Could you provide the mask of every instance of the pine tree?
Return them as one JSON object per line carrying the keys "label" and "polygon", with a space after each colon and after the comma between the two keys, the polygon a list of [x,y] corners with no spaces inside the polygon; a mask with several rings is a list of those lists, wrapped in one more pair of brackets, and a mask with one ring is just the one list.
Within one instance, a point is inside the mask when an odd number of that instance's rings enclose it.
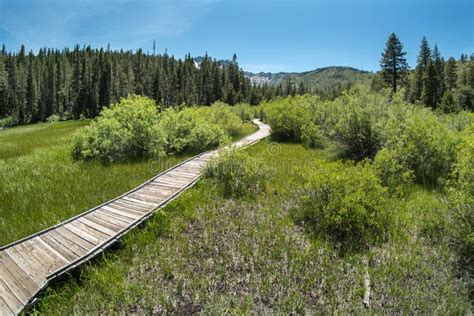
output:
{"label": "pine tree", "polygon": [[161,83],[162,77],[162,70],[160,65],[158,65],[155,70],[154,78],[153,91],[153,97],[157,103],[158,104],[162,104],[163,95],[162,90],[162,81]]}
{"label": "pine tree", "polygon": [[287,76],[285,86],[285,95],[288,96],[292,95],[293,93],[293,84],[290,76]]}
{"label": "pine tree", "polygon": [[303,95],[306,93],[306,88],[303,81],[300,81],[298,89],[298,94]]}
{"label": "pine tree", "polygon": [[[217,100],[224,100],[231,104],[242,102],[258,103],[263,97],[269,99],[284,93],[283,88],[254,86],[239,67],[236,54],[230,63],[222,64],[206,55],[200,66],[196,65],[193,58],[188,53],[182,61],[166,54],[160,55],[144,53],[140,50],[135,53],[131,51],[112,51],[109,46],[105,49],[93,49],[89,46],[83,48],[76,45],[74,50],[40,49],[36,56],[31,52],[26,56],[24,46],[16,53],[7,54],[4,46],[0,52],[0,116],[12,115],[22,123],[42,121],[54,114],[65,115],[71,113],[74,118],[78,118],[82,115],[93,117],[99,113],[101,106],[106,106],[131,93],[138,93],[154,98],[161,104],[168,106],[184,103],[188,105],[207,105]],[[290,88],[292,94],[299,91],[293,82]]]}
{"label": "pine tree", "polygon": [[56,69],[55,65],[54,56],[50,56],[49,62],[48,65],[48,75],[47,80],[48,88],[47,101],[45,111],[45,118],[47,118],[55,113],[57,109],[56,94]]}
{"label": "pine tree", "polygon": [[405,77],[408,69],[408,65],[405,58],[406,53],[403,50],[403,46],[398,38],[394,32],[389,37],[387,41],[385,50],[382,54],[382,58],[380,62],[381,70],[382,77],[385,83],[389,85],[392,88],[393,92],[397,92],[398,87],[404,83]]}
{"label": "pine tree", "polygon": [[102,72],[100,77],[99,96],[99,107],[107,107],[111,104],[112,94],[112,66],[110,60],[107,58],[103,63],[102,68]]}
{"label": "pine tree", "polygon": [[444,71],[445,63],[443,58],[442,58],[437,45],[436,43],[433,50],[433,60],[435,71],[435,78],[433,79],[435,82],[435,86],[434,105],[436,106],[440,103],[444,93],[445,89],[444,75]]}
{"label": "pine tree", "polygon": [[8,74],[8,85],[10,89],[6,103],[7,103],[7,114],[11,114],[17,118],[19,117],[19,110],[17,102],[18,85],[17,74],[17,66],[16,62],[13,58],[9,58],[6,67]]}
{"label": "pine tree", "polygon": [[36,78],[34,73],[34,69],[31,65],[29,68],[28,74],[27,85],[27,102],[26,106],[29,110],[31,113],[31,122],[35,123],[40,121],[44,113],[40,113],[38,106],[38,102],[37,89]]}
{"label": "pine tree", "polygon": [[220,100],[222,99],[222,94],[223,96],[222,89],[221,78],[219,72],[219,66],[216,64],[215,63],[212,71],[213,73],[212,77],[213,77],[212,83],[213,85],[213,101]]}
{"label": "pine tree", "polygon": [[8,105],[7,103],[9,90],[8,81],[8,74],[5,69],[4,58],[4,56],[3,51],[5,46],[3,46],[2,52],[0,55],[0,119],[8,115]]}
{"label": "pine tree", "polygon": [[420,47],[420,51],[417,60],[417,64],[421,66],[425,70],[428,65],[428,64],[431,59],[431,50],[429,46],[429,44],[425,36],[424,36],[421,43]]}
{"label": "pine tree", "polygon": [[450,57],[447,62],[445,68],[445,84],[447,89],[455,89],[457,86],[457,69],[456,60],[452,57]]}
{"label": "pine tree", "polygon": [[424,104],[432,108],[436,108],[436,97],[437,85],[438,83],[436,79],[436,69],[434,61],[430,60],[426,68],[423,79],[423,89],[422,100]]}
{"label": "pine tree", "polygon": [[431,50],[427,41],[426,37],[423,37],[420,47],[420,51],[417,58],[417,65],[415,70],[414,79],[411,90],[411,94],[410,98],[413,103],[422,99],[423,91],[423,86],[425,85],[424,81],[426,69],[428,64],[431,59]]}

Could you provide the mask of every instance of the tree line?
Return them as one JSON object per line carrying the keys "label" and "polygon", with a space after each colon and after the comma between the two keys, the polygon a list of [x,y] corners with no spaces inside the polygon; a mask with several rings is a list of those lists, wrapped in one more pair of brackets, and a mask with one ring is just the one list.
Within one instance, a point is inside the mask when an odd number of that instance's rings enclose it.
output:
{"label": "tree line", "polygon": [[18,52],[7,52],[4,45],[0,53],[0,119],[8,117],[16,124],[33,123],[43,121],[54,115],[61,119],[88,117],[95,117],[103,107],[108,106],[131,94],[143,95],[155,99],[159,105],[166,107],[183,105],[209,105],[218,100],[232,105],[243,102],[255,105],[262,101],[289,94],[304,93],[304,88],[286,88],[267,85],[254,86],[239,67],[236,54],[229,62],[220,62],[206,55],[200,59],[199,65],[189,53],[184,59],[178,59],[167,54],[144,53],[140,48],[135,52],[130,51],[103,49],[92,49],[90,46],[59,50],[42,48],[36,54],[31,51],[27,53],[23,44]]}
{"label": "tree line", "polygon": [[432,50],[426,37],[422,39],[416,67],[410,71],[403,49],[403,45],[396,34],[392,33],[388,39],[380,61],[381,69],[378,76],[372,81],[372,87],[376,90],[385,87],[389,87],[395,92],[403,87],[405,91],[405,98],[412,103],[421,103],[429,107],[447,112],[458,111],[462,109],[474,111],[474,54],[468,55],[462,53],[458,60],[451,56],[448,60],[443,59],[436,43]]}

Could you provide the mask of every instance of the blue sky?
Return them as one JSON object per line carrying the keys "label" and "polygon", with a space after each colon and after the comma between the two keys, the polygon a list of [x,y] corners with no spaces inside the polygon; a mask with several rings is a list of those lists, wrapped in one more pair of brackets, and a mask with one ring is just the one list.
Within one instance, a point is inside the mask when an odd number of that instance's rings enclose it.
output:
{"label": "blue sky", "polygon": [[194,57],[206,53],[219,59],[230,58],[234,52],[238,55],[239,64],[247,71],[303,71],[331,65],[342,65],[371,70],[378,70],[381,51],[390,32],[397,33],[405,47],[409,64],[414,66],[422,36],[425,35],[432,44],[437,43],[443,56],[458,56],[462,53],[474,53],[474,0],[299,0],[176,0],[172,1],[130,0],[0,0],[0,43],[5,43],[10,50],[16,50],[22,42],[29,49],[36,50],[40,47],[73,47],[76,43],[90,45],[94,47],[106,46],[109,41],[112,48],[136,49],[140,47],[151,52],[153,40],[157,41],[157,51],[163,52],[166,47],[169,53],[181,58],[189,51]]}

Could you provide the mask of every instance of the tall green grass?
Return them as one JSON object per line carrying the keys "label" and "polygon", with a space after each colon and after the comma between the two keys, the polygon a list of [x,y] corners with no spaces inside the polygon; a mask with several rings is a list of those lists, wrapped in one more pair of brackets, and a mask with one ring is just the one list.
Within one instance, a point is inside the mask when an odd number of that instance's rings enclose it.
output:
{"label": "tall green grass", "polygon": [[[0,245],[4,245],[58,223],[117,196],[131,189],[160,172],[189,157],[189,155],[171,156],[156,161],[142,160],[113,164],[105,166],[97,162],[76,162],[71,159],[71,145],[72,135],[81,128],[87,125],[88,121],[67,121],[69,122],[46,123],[12,128],[0,132]],[[252,124],[245,123],[240,134],[234,138],[239,138],[256,130]]]}
{"label": "tall green grass", "polygon": [[[388,242],[372,248],[366,253],[357,253],[341,256],[329,243],[310,234],[292,220],[289,211],[293,205],[293,195],[299,182],[298,171],[302,166],[325,163],[335,156],[328,151],[309,150],[298,144],[285,144],[263,141],[248,149],[251,156],[262,158],[273,171],[273,177],[264,193],[254,197],[225,198],[219,185],[212,180],[204,179],[155,215],[145,226],[125,236],[120,246],[81,268],[81,272],[68,277],[47,290],[33,311],[48,314],[125,314],[129,313],[146,314],[158,313],[173,314],[202,313],[206,314],[293,313],[324,314],[328,313],[383,314],[397,313],[462,314],[470,309],[466,283],[457,277],[452,267],[455,258],[442,234],[437,234],[440,222],[434,221],[445,208],[441,194],[414,185],[405,196],[390,199],[388,205],[395,215],[393,237]],[[372,290],[370,309],[363,305],[365,259],[368,259]]]}
{"label": "tall green grass", "polygon": [[86,125],[88,122],[60,122],[19,127],[0,132],[0,172],[1,176],[0,187],[0,244],[3,245],[58,223],[131,189],[157,173],[185,158],[187,156],[166,158],[162,161],[151,164],[146,160],[104,166],[96,162],[74,162],[71,158],[71,138],[75,131]]}

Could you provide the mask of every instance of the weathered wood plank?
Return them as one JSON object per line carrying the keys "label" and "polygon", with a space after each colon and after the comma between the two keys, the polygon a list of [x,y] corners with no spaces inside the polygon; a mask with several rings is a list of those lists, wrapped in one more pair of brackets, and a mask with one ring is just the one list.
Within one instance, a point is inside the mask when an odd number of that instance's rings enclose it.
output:
{"label": "weathered wood plank", "polygon": [[0,296],[5,302],[8,307],[12,313],[16,314],[20,312],[22,309],[24,305],[15,295],[7,285],[4,281],[3,278],[0,278]]}
{"label": "weathered wood plank", "polygon": [[169,191],[166,191],[149,187],[145,188],[144,188],[139,191],[140,193],[138,194],[150,195],[162,201],[169,199],[174,193]]}
{"label": "weathered wood plank", "polygon": [[0,315],[15,315],[15,313],[8,307],[0,292]]}
{"label": "weathered wood plank", "polygon": [[159,205],[164,199],[157,197],[159,196],[154,196],[150,194],[146,194],[146,193],[142,191],[139,193],[138,194],[137,192],[128,196],[131,198],[138,199],[138,200],[147,202]]}
{"label": "weathered wood plank", "polygon": [[39,258],[37,254],[37,250],[33,249],[32,246],[27,243],[21,243],[9,249],[13,249],[18,250],[18,255],[23,258],[26,262],[30,263],[41,276],[45,278],[49,273],[49,266],[48,266]]}
{"label": "weathered wood plank", "polygon": [[99,209],[94,212],[94,215],[100,218],[117,226],[122,228],[127,227],[131,223],[134,221],[129,219],[125,220],[117,215],[112,213],[113,214],[108,213],[104,210],[103,209]]}
{"label": "weathered wood plank", "polygon": [[106,227],[96,223],[95,222],[90,220],[85,217],[80,217],[82,218],[78,218],[78,221],[89,227],[106,235],[107,237],[107,239],[115,235],[115,231],[112,230]]}
{"label": "weathered wood plank", "polygon": [[[3,280],[8,287],[18,300],[24,305],[26,304],[33,293],[30,293],[26,286],[23,285],[21,280],[18,279],[18,275],[14,272],[10,271],[0,259],[0,274]],[[10,267],[11,271],[14,269]]]}
{"label": "weathered wood plank", "polygon": [[81,230],[98,239],[100,244],[104,241],[108,239],[110,236],[100,231],[89,226],[84,224],[79,218],[73,222],[71,224],[80,230]]}
{"label": "weathered wood plank", "polygon": [[149,210],[144,210],[143,207],[151,207],[147,205],[143,205],[129,201],[130,200],[119,200],[121,201],[116,201],[112,204],[107,205],[107,206],[116,210],[129,214],[135,218],[140,218],[149,213],[151,211]]}
{"label": "weathered wood plank", "polygon": [[63,245],[58,241],[52,237],[51,232],[48,232],[48,233],[41,235],[40,238],[43,242],[55,252],[58,256],[62,256],[64,258],[69,262],[73,261],[79,257],[79,256]]}
{"label": "weathered wood plank", "polygon": [[86,216],[84,218],[93,222],[112,231],[113,232],[112,236],[114,235],[121,230],[122,230],[123,226],[119,226],[111,223],[97,216],[96,212],[89,214]]}
{"label": "weathered wood plank", "polygon": [[[180,178],[176,177],[173,177],[172,174],[166,174],[159,178],[159,181],[163,181],[163,182],[168,183],[175,185],[179,185],[183,186],[188,185],[188,184],[193,182],[193,180],[189,179]],[[157,182],[159,182],[158,181],[154,181]]]}
{"label": "weathered wood plank", "polygon": [[120,198],[122,199],[116,200],[112,203],[109,205],[117,205],[127,209],[130,209],[136,212],[141,214],[149,212],[151,208],[151,206],[137,203],[138,202],[131,201],[128,199]]}
{"label": "weathered wood plank", "polygon": [[130,196],[126,196],[122,198],[122,199],[139,204],[144,205],[151,207],[156,207],[160,204],[158,203],[154,203],[140,200],[136,198],[128,197]]}
{"label": "weathered wood plank", "polygon": [[178,170],[181,172],[182,172],[195,175],[199,175],[201,172],[202,166],[189,165],[187,163],[181,166],[174,170]]}
{"label": "weathered wood plank", "polygon": [[178,191],[183,187],[182,185],[174,184],[169,183],[161,180],[160,181],[159,178],[152,182],[152,184],[157,186],[164,187],[172,189],[176,191]]}
{"label": "weathered wood plank", "polygon": [[55,271],[68,264],[70,261],[65,258],[54,250],[54,249],[49,246],[39,237],[36,237],[28,241],[34,250],[35,250],[38,257],[48,268],[49,273],[53,273]]}
{"label": "weathered wood plank", "polygon": [[49,231],[49,232],[45,234],[40,236],[41,240],[50,247],[56,252],[56,254],[60,255],[68,261],[70,262],[75,260],[81,256],[80,254],[77,254],[71,249],[62,243],[59,239],[54,236],[54,231]]}
{"label": "weathered wood plank", "polygon": [[75,256],[80,257],[85,256],[88,252],[88,251],[75,243],[70,241],[69,239],[65,237],[56,229],[56,230],[51,231],[50,230],[49,235],[62,245],[65,248],[69,249]]}
{"label": "weathered wood plank", "polygon": [[89,231],[85,229],[80,229],[82,228],[77,225],[81,223],[74,221],[74,224],[70,223],[67,224],[63,226],[65,228],[71,232],[85,240],[90,243],[95,247],[100,244],[102,240],[89,232]]}
{"label": "weathered wood plank", "polygon": [[62,226],[57,229],[58,234],[59,234],[64,238],[68,240],[72,243],[76,245],[81,248],[87,253],[95,247],[95,245],[80,236],[69,230],[66,227]]}
{"label": "weathered wood plank", "polygon": [[128,226],[132,224],[137,220],[133,218],[126,216],[120,214],[116,211],[113,212],[107,209],[103,208],[99,209],[98,208],[97,212],[104,215],[105,216],[115,219],[124,223],[126,223],[126,226]]}
{"label": "weathered wood plank", "polygon": [[134,221],[138,219],[142,216],[144,214],[140,212],[140,213],[132,211],[129,209],[121,209],[123,208],[117,205],[109,205],[111,204],[104,206],[101,209],[108,212],[119,215],[120,216],[131,220]]}
{"label": "weathered wood plank", "polygon": [[35,294],[39,290],[39,285],[33,281],[33,279],[9,256],[6,254],[0,258],[0,270],[3,267],[5,274],[1,273],[2,276],[7,276],[8,278],[9,273],[11,276],[10,281],[18,288],[24,288],[26,296],[26,301],[28,301],[31,296]]}
{"label": "weathered wood plank", "polygon": [[195,173],[188,173],[181,170],[175,169],[177,170],[170,171],[169,173],[165,174],[170,177],[175,177],[180,180],[185,181],[193,180],[197,178],[198,174],[197,172]]}
{"label": "weathered wood plank", "polygon": [[7,249],[6,248],[5,253],[24,271],[25,271],[35,284],[40,287],[44,284],[46,277],[45,275],[42,275],[38,268],[35,264],[34,260],[27,261],[18,251],[15,246],[11,248]]}

